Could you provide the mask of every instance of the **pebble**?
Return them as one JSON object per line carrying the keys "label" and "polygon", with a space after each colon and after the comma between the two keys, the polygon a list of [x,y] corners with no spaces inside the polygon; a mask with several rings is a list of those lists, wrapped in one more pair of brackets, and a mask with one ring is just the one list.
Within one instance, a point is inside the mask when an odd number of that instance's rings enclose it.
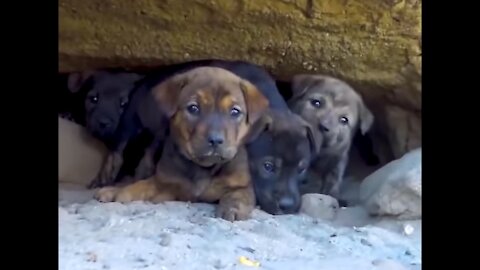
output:
{"label": "pebble", "polygon": [[171,244],[172,238],[170,234],[165,233],[161,235],[161,238],[160,245],[165,246],[169,246]]}

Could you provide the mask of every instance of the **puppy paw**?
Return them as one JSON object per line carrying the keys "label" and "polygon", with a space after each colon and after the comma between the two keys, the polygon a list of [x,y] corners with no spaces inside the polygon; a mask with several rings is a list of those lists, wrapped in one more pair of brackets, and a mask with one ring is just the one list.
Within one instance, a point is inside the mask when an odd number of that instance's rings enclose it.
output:
{"label": "puppy paw", "polygon": [[236,203],[232,202],[231,203],[227,203],[219,204],[216,210],[216,217],[218,217],[232,222],[236,220],[245,220],[249,218],[251,213],[251,207],[249,207],[240,203]]}
{"label": "puppy paw", "polygon": [[119,189],[115,187],[106,187],[100,189],[94,194],[94,198],[99,201],[102,202],[112,202],[115,200],[116,196],[119,191]]}
{"label": "puppy paw", "polygon": [[122,189],[117,192],[115,199],[116,202],[124,203],[128,203],[136,200],[131,192],[129,192],[129,190]]}

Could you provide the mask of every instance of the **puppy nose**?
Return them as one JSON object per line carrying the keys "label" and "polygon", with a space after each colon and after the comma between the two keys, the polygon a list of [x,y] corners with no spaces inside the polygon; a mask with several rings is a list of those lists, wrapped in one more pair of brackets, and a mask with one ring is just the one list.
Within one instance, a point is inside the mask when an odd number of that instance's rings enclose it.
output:
{"label": "puppy nose", "polygon": [[110,126],[111,125],[111,121],[110,121],[107,119],[100,119],[99,122],[99,126],[102,128],[106,128]]}
{"label": "puppy nose", "polygon": [[331,130],[332,130],[334,124],[333,121],[333,116],[329,115],[325,116],[326,117],[321,118],[318,126],[320,131],[323,132],[328,132]]}
{"label": "puppy nose", "polygon": [[223,144],[224,140],[224,136],[220,133],[218,132],[214,132],[209,135],[208,138],[209,145],[215,147],[219,145]]}
{"label": "puppy nose", "polygon": [[286,212],[290,211],[294,207],[295,203],[294,199],[292,197],[284,196],[279,201],[279,207],[282,211]]}
{"label": "puppy nose", "polygon": [[329,132],[330,129],[326,126],[323,124],[319,124],[319,128],[321,132]]}

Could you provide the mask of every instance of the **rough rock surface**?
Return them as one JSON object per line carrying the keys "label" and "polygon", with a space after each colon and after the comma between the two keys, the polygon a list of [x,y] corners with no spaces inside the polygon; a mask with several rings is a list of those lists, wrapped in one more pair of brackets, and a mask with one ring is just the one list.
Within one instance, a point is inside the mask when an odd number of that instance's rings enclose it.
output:
{"label": "rough rock surface", "polygon": [[[381,110],[386,105],[394,105],[421,123],[421,0],[233,0],[229,1],[217,0],[147,0],[125,1],[103,0],[59,0],[59,70],[65,72],[104,67],[146,67],[203,58],[243,59],[263,65],[280,79],[289,79],[296,73],[323,73],[344,79],[361,92],[371,105],[380,104]],[[408,140],[412,135],[404,135],[404,130],[398,131],[390,126],[397,124],[380,124],[382,133],[394,149],[394,157],[398,158],[407,151],[420,146],[419,141]],[[391,117],[378,111],[376,115],[380,123],[391,120],[380,118]]]}
{"label": "rough rock surface", "polygon": [[101,142],[89,135],[85,128],[77,124],[59,117],[58,122],[59,127],[58,134],[58,176],[60,182],[75,183],[75,184],[86,185],[96,176],[107,154],[107,149]]}
{"label": "rough rock surface", "polygon": [[359,195],[360,200],[370,214],[375,215],[395,216],[400,219],[412,219],[421,218],[422,211],[421,200],[422,196],[421,159],[421,147],[406,154],[401,158],[391,162],[364,179],[360,186]]}

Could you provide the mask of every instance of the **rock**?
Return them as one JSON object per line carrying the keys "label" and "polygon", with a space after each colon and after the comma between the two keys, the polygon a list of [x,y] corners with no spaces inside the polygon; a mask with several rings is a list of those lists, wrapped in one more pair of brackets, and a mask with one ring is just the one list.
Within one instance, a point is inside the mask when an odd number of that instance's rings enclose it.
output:
{"label": "rock", "polygon": [[[365,89],[378,86],[375,90],[391,91],[393,95],[403,91],[402,100],[418,109],[420,105],[421,42],[421,2],[404,3],[399,7],[386,1],[378,2],[356,0],[346,1],[341,0],[327,1],[314,0],[312,7],[308,7],[310,1],[287,1],[265,0],[245,3],[244,0],[226,1],[219,0],[203,1],[194,0],[176,1],[145,0],[112,5],[102,0],[81,1],[77,0],[60,0],[59,5],[59,64],[61,73],[99,67],[116,66],[134,67],[158,65],[209,57],[247,60],[266,66],[277,76],[288,79],[295,74],[307,72],[324,73],[337,76],[351,82],[358,82],[353,86]],[[273,27],[280,21],[283,27]]]}
{"label": "rock", "polygon": [[168,246],[170,245],[172,241],[172,237],[171,235],[167,233],[162,233],[160,237],[161,237],[160,244],[162,246]]}
{"label": "rock", "polygon": [[78,184],[85,186],[96,176],[107,154],[107,150],[104,144],[94,138],[81,126],[77,124],[59,117],[58,122],[59,127],[58,134],[58,173],[59,181],[65,183],[71,183]]}
{"label": "rock", "polygon": [[331,220],[335,219],[337,212],[339,208],[339,204],[336,199],[328,195],[312,193],[302,195],[302,200],[300,212],[310,216],[316,218],[327,220]]}
{"label": "rock", "polygon": [[378,114],[377,120],[381,126],[380,128],[385,135],[390,146],[394,158],[398,159],[406,153],[417,148],[421,147],[421,128],[422,124],[421,119],[421,113],[415,113],[395,105],[388,105],[383,108],[383,113]]}
{"label": "rock", "polygon": [[412,219],[421,218],[421,147],[406,154],[401,158],[393,161],[389,163],[364,179],[360,186],[359,197],[361,203],[371,215],[382,216],[394,216],[400,219]]}
{"label": "rock", "polygon": [[[112,4],[103,0],[60,0],[59,5],[59,67],[61,72],[69,72],[81,69],[109,66],[125,66],[129,67],[148,66],[209,57],[249,60],[267,66],[278,76],[289,78],[294,74],[305,72],[317,72],[339,75],[345,79],[361,82],[378,83],[385,90],[393,90],[412,83],[411,72],[418,75],[421,71],[421,1],[401,3],[400,7],[388,1],[372,1],[352,0],[347,2],[342,0],[326,1],[315,0],[285,1],[268,0],[256,1],[235,0],[231,1],[216,0],[206,1],[191,0],[177,1],[167,1],[147,0]],[[282,22],[282,27],[277,27],[278,22]]]}
{"label": "rock", "polygon": [[[290,80],[293,75],[301,73],[320,73],[337,77],[346,81],[362,94],[367,103],[387,104],[397,107],[403,114],[412,115],[421,121],[421,17],[422,1],[394,1],[334,0],[330,1],[312,0],[283,1],[273,0],[250,1],[240,0],[225,1],[221,0],[201,1],[197,0],[169,1],[148,0],[115,2],[103,0],[59,0],[59,71],[66,72],[108,67],[143,68],[205,58],[240,59],[263,65],[279,79]],[[377,113],[376,117],[388,117],[389,123],[381,126],[391,143],[397,158],[403,154],[407,137],[395,133],[395,126],[400,123],[390,120],[394,115]]]}

